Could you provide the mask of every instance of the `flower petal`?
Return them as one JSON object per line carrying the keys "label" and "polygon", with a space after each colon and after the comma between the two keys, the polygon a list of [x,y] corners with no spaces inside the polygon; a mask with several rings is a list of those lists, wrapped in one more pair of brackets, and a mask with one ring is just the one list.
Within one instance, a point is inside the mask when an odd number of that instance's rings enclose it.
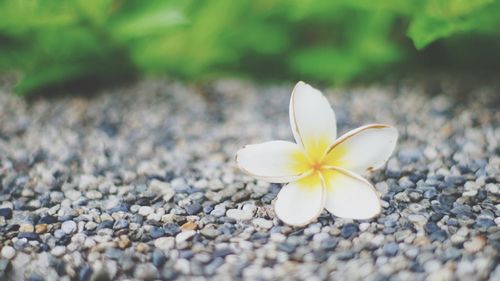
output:
{"label": "flower petal", "polygon": [[372,124],[355,129],[343,135],[329,148],[328,153],[324,160],[325,165],[339,167],[358,173],[362,173],[366,171],[378,168],[384,165],[392,153],[396,145],[398,134],[397,130],[392,126],[381,124]]}
{"label": "flower petal", "polygon": [[239,150],[236,155],[236,162],[239,168],[245,172],[257,178],[271,182],[281,183],[294,181],[306,175],[309,169],[307,157],[303,149],[298,145],[294,143],[285,141],[272,141],[259,144],[248,145]]}
{"label": "flower petal", "polygon": [[290,183],[284,186],[279,193],[275,205],[275,210],[276,214],[281,220],[287,224],[295,226],[303,226],[315,220],[320,214],[324,207],[324,186],[318,174],[315,173],[296,182]]}
{"label": "flower petal", "polygon": [[330,212],[336,216],[344,218],[357,219],[369,219],[379,214],[381,210],[381,204],[377,192],[371,184],[360,176],[341,168],[333,168],[323,172],[326,188],[326,199],[325,208]]}
{"label": "flower petal", "polygon": [[297,144],[302,144],[307,151],[309,156],[314,159],[322,157],[328,146],[332,144],[336,137],[336,121],[335,114],[328,101],[322,93],[304,82],[300,81],[296,85],[292,93],[289,111],[291,127]]}

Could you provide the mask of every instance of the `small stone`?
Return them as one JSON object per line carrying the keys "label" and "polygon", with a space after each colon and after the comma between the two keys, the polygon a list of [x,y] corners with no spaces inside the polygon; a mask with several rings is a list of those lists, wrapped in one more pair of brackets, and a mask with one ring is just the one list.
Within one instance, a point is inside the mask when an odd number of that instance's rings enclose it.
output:
{"label": "small stone", "polygon": [[129,247],[131,244],[131,242],[127,235],[122,235],[118,241],[118,246],[120,249],[124,249]]}
{"label": "small stone", "polygon": [[257,218],[253,219],[252,223],[255,227],[265,229],[265,230],[269,229],[273,227],[273,222],[269,220],[267,220],[263,218]]}
{"label": "small stone", "polygon": [[397,243],[389,243],[385,245],[384,244],[383,251],[386,256],[387,256],[391,257],[396,256],[399,250],[399,247]]}
{"label": "small stone", "polygon": [[93,272],[91,267],[88,265],[84,265],[80,270],[78,274],[79,281],[88,281],[91,279],[92,273]]}
{"label": "small stone", "polygon": [[161,268],[165,263],[167,259],[163,251],[156,249],[155,249],[152,254],[152,261],[154,265],[158,268]]}
{"label": "small stone", "polygon": [[137,266],[134,272],[134,277],[140,280],[154,280],[157,278],[158,274],[158,270],[152,264],[148,263],[144,264],[141,264]]}
{"label": "small stone", "polygon": [[129,227],[129,222],[127,220],[123,219],[120,219],[116,221],[113,226],[113,229],[116,230],[124,229]]}
{"label": "small stone", "polygon": [[54,247],[51,251],[51,254],[57,257],[63,256],[66,251],[66,247],[64,246],[58,246]]}
{"label": "small stone", "polygon": [[186,212],[190,215],[195,215],[199,213],[202,209],[202,206],[198,203],[192,203],[194,204],[187,205],[185,208]]}
{"label": "small stone", "polygon": [[178,234],[177,235],[175,239],[176,243],[181,243],[185,241],[186,241],[192,237],[196,234],[196,231],[192,230],[187,230],[189,231],[185,231]]}
{"label": "small stone", "polygon": [[86,193],[86,197],[91,200],[95,200],[100,199],[103,197],[101,192],[100,192],[96,190],[91,190]]}
{"label": "small stone", "polygon": [[164,227],[165,235],[170,236],[174,236],[178,234],[181,230],[181,229],[178,224],[174,223],[168,223],[164,225]]}
{"label": "small stone", "polygon": [[0,208],[0,216],[2,216],[6,219],[11,219],[13,216],[13,212],[11,208]]}
{"label": "small stone", "polygon": [[35,227],[35,233],[40,234],[46,233],[47,231],[47,224],[37,224]]}
{"label": "small stone", "polygon": [[151,227],[149,234],[150,233],[151,238],[155,239],[161,237],[165,235],[165,231],[164,228],[155,226]]}
{"label": "small stone", "polygon": [[165,251],[171,250],[174,247],[175,243],[175,239],[172,237],[163,237],[156,239],[154,242],[154,246],[159,249]]}
{"label": "small stone", "polygon": [[77,230],[77,226],[75,222],[70,220],[71,221],[66,221],[61,225],[61,229],[67,234],[71,234],[75,232]]}
{"label": "small stone", "polygon": [[191,230],[196,230],[197,228],[197,224],[193,222],[189,221],[191,222],[188,222],[184,223],[181,227],[182,231]]}
{"label": "small stone", "polygon": [[320,244],[321,248],[326,250],[329,251],[334,250],[337,246],[339,244],[339,240],[337,238],[331,237],[327,237],[327,238],[321,241]]}
{"label": "small stone", "polygon": [[57,222],[58,221],[57,217],[52,216],[48,215],[41,217],[39,221],[37,222],[40,224],[52,224]]}
{"label": "small stone", "polygon": [[470,253],[476,253],[482,250],[486,243],[485,238],[481,236],[476,236],[471,239],[471,240],[464,243],[463,246],[466,251]]}
{"label": "small stone", "polygon": [[147,216],[153,213],[154,213],[154,208],[153,208],[149,206],[141,206],[138,211],[138,213],[142,216]]}
{"label": "small stone", "polygon": [[237,203],[244,201],[249,199],[251,194],[250,193],[248,190],[242,190],[237,192],[231,197],[231,201]]}
{"label": "small stone", "polygon": [[1,256],[6,259],[10,260],[11,259],[14,257],[16,253],[14,248],[10,246],[4,246],[1,251]]}
{"label": "small stone", "polygon": [[214,239],[215,238],[221,234],[221,232],[214,227],[212,226],[206,226],[200,231],[201,235],[202,235],[210,239]]}
{"label": "small stone", "polygon": [[347,223],[349,224],[344,225],[341,231],[341,235],[343,238],[348,239],[355,235],[359,230],[358,225],[351,223]]}
{"label": "small stone", "polygon": [[21,225],[20,226],[19,231],[22,232],[34,232],[34,226],[31,224],[23,224]]}
{"label": "small stone", "polygon": [[147,253],[149,251],[150,247],[149,248],[148,244],[144,243],[138,243],[136,247],[136,250],[141,253]]}
{"label": "small stone", "polygon": [[238,221],[242,221],[249,220],[253,217],[253,214],[250,212],[246,212],[242,210],[238,209],[228,209],[226,213],[227,217],[234,219]]}

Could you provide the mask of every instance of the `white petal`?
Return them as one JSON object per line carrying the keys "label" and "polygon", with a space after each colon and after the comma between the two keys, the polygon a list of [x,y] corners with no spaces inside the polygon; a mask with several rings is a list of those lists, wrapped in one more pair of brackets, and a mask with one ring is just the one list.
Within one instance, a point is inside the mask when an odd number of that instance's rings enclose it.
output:
{"label": "white petal", "polygon": [[334,141],[336,137],[336,121],[335,114],[328,101],[320,91],[301,81],[297,83],[292,93],[289,111],[291,126],[296,142],[303,145],[307,150],[309,155],[313,158],[321,157],[326,150]]}
{"label": "white petal", "polygon": [[344,218],[357,219],[369,219],[379,214],[381,210],[380,200],[376,191],[370,183],[361,177],[351,172],[340,168],[336,168],[323,172],[326,188],[326,199],[325,208],[330,212],[336,216]]}
{"label": "white petal", "polygon": [[236,155],[236,162],[239,168],[245,172],[257,178],[271,182],[276,182],[281,183],[294,181],[306,175],[309,168],[306,156],[304,150],[298,145],[294,143],[285,141],[271,141],[259,144],[248,145],[239,150]]}
{"label": "white petal", "polygon": [[397,130],[392,126],[381,124],[373,124],[358,128],[347,133],[342,136],[330,147],[329,152],[324,161],[325,165],[340,167],[358,173],[362,173],[368,170],[372,170],[383,166],[390,156],[395,148],[398,136]]}
{"label": "white petal", "polygon": [[275,205],[275,210],[276,214],[281,220],[287,224],[295,226],[303,226],[315,220],[320,214],[324,207],[324,188],[322,183],[318,174],[313,174],[296,182],[285,185],[279,193]]}

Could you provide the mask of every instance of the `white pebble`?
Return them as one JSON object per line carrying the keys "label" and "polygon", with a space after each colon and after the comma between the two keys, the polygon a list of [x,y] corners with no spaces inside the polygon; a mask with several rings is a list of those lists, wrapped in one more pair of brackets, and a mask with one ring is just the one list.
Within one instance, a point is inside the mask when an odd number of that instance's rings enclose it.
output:
{"label": "white pebble", "polygon": [[138,213],[143,216],[147,216],[153,213],[154,212],[154,208],[153,208],[149,206],[141,206],[139,209]]}
{"label": "white pebble", "polygon": [[12,259],[15,255],[15,249],[13,247],[9,246],[4,246],[1,251],[1,256],[4,258],[8,259]]}
{"label": "white pebble", "polygon": [[61,225],[61,229],[67,234],[71,234],[75,232],[77,228],[76,222],[68,220],[70,221],[66,221]]}

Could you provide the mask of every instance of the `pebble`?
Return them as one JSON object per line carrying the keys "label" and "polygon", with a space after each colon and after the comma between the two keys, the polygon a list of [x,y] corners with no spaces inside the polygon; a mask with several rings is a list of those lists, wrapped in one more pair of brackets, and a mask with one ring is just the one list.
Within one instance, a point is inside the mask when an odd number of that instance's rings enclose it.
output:
{"label": "pebble", "polygon": [[15,249],[10,246],[4,246],[1,251],[1,256],[4,258],[9,260],[13,258],[15,255],[16,254]]}
{"label": "pebble", "polygon": [[202,208],[201,204],[197,203],[193,203],[185,207],[185,209],[189,216],[190,215],[194,215],[198,213],[202,210]]}
{"label": "pebble", "polygon": [[365,122],[387,122],[396,126],[400,135],[395,151],[385,166],[363,175],[380,193],[382,211],[376,218],[361,220],[340,218],[324,210],[314,223],[299,227],[288,226],[276,217],[274,205],[283,184],[268,183],[240,172],[234,162],[234,154],[244,144],[276,139],[293,140],[288,123],[289,86],[270,86],[232,80],[217,80],[197,88],[173,80],[140,82],[86,98],[75,96],[27,101],[9,95],[10,87],[0,87],[0,112],[4,113],[0,127],[0,205],[0,280],[194,280],[199,279],[288,280],[486,280],[500,274],[495,267],[500,244],[497,196],[500,192],[498,185],[497,128],[496,104],[485,97],[496,97],[497,91],[485,84],[479,89],[469,87],[474,100],[454,97],[459,82],[441,83],[440,77],[431,83],[439,93],[428,96],[429,83],[401,81],[397,87],[369,86],[344,94],[336,88],[327,92],[327,99],[334,101],[339,128],[344,132]]}
{"label": "pebble", "polygon": [[485,238],[484,238],[480,236],[476,236],[471,239],[471,240],[464,243],[463,246],[466,251],[470,253],[476,253],[482,250],[486,243]]}
{"label": "pebble", "polygon": [[350,223],[343,226],[341,232],[341,236],[346,239],[351,237],[355,235],[359,230],[358,225]]}
{"label": "pebble", "polygon": [[171,250],[174,247],[175,243],[175,239],[172,237],[162,237],[155,240],[154,243],[155,248],[165,251]]}
{"label": "pebble", "polygon": [[73,233],[77,230],[77,226],[75,222],[73,221],[64,221],[66,222],[62,223],[61,228],[64,232],[64,233],[68,234],[72,234]]}
{"label": "pebble", "polygon": [[140,280],[154,280],[157,278],[158,274],[158,270],[152,264],[146,263],[147,264],[142,264],[138,265],[134,272],[134,277]]}
{"label": "pebble", "polygon": [[2,216],[6,219],[11,219],[13,215],[13,212],[11,208],[0,208],[0,216]]}
{"label": "pebble", "polygon": [[186,241],[192,237],[196,234],[196,231],[192,230],[187,230],[189,231],[184,231],[176,235],[175,239],[176,243],[181,243],[185,241]]}
{"label": "pebble", "polygon": [[147,216],[153,213],[154,213],[154,208],[153,208],[149,206],[141,206],[138,211],[138,213],[142,216]]}
{"label": "pebble", "polygon": [[273,227],[273,223],[272,221],[261,218],[256,218],[252,220],[252,223],[255,227],[265,229],[265,230],[269,229]]}
{"label": "pebble", "polygon": [[51,250],[51,254],[57,257],[61,257],[66,251],[66,247],[64,246],[56,246]]}

